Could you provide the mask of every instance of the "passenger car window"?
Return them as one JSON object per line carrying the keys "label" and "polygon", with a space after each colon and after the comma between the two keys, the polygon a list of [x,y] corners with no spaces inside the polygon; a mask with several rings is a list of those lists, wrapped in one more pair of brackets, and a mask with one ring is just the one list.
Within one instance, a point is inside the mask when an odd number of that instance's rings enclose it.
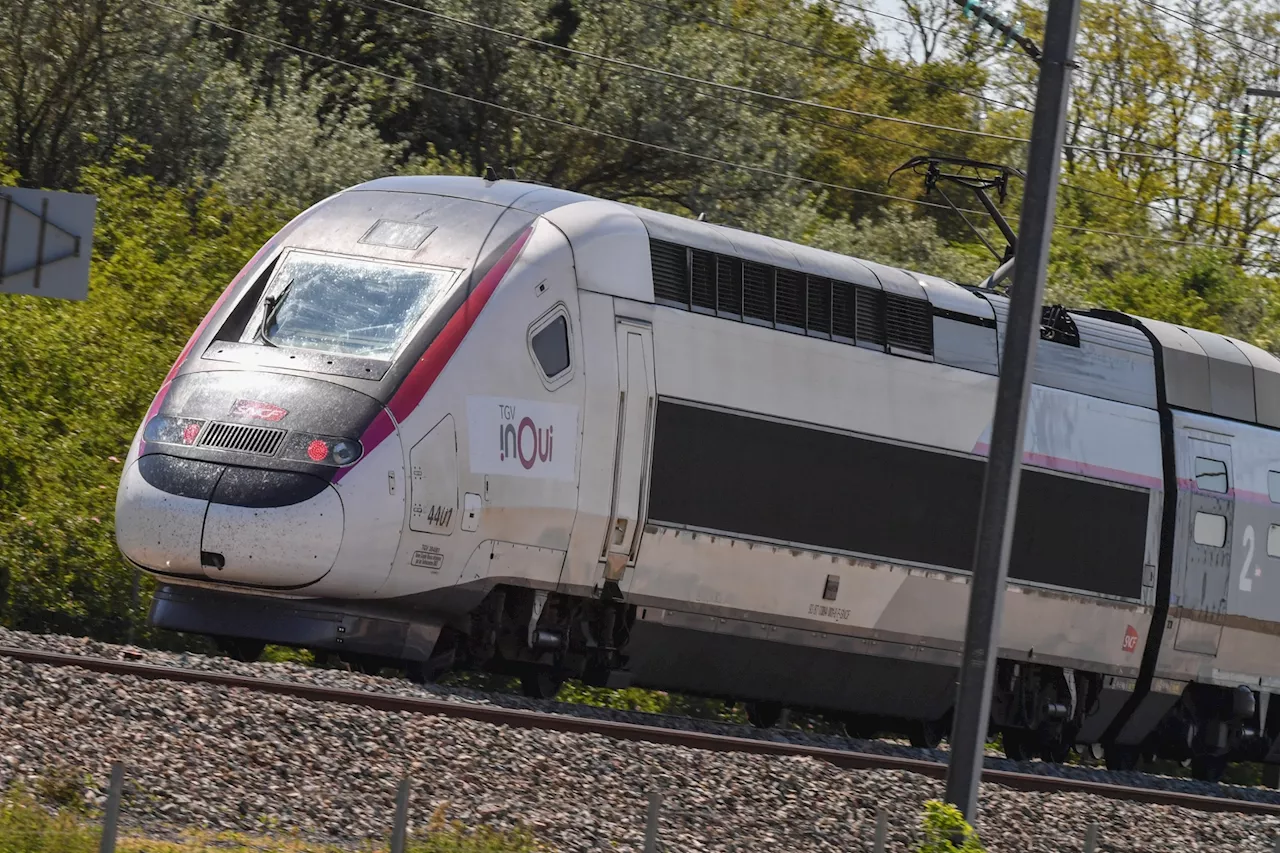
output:
{"label": "passenger car window", "polygon": [[1228,484],[1227,467],[1224,461],[1200,457],[1195,457],[1195,473],[1197,489],[1224,494],[1228,491]]}
{"label": "passenger car window", "polygon": [[1280,472],[1274,471],[1268,471],[1268,491],[1270,499],[1273,503],[1280,503]]}
{"label": "passenger car window", "polygon": [[1227,524],[1224,516],[1209,513],[1197,512],[1195,516],[1193,528],[1193,538],[1197,544],[1215,547],[1221,547],[1225,546]]}
{"label": "passenger car window", "polygon": [[534,354],[547,379],[555,378],[568,369],[570,361],[567,318],[559,314],[548,325],[533,335],[531,343]]}
{"label": "passenger car window", "polygon": [[1269,529],[1267,541],[1267,550],[1268,556],[1275,557],[1280,557],[1280,525],[1272,524]]}

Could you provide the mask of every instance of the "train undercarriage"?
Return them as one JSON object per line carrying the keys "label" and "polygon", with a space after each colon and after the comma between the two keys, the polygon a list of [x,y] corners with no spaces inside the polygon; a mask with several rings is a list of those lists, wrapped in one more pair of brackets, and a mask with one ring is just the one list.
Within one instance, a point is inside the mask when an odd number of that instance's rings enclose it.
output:
{"label": "train undercarriage", "polygon": [[[997,667],[991,710],[991,735],[999,735],[1006,758],[1064,763],[1075,748],[1114,770],[1132,770],[1160,759],[1188,766],[1195,779],[1219,780],[1230,761],[1280,762],[1280,713],[1251,690],[1192,683],[1141,744],[1081,744],[1079,737],[1103,696],[1104,677],[1097,673],[1002,660]],[[391,668],[422,684],[456,671],[485,672],[519,678],[523,694],[532,698],[554,698],[566,680],[575,679],[592,686],[621,687],[629,686],[628,649],[637,609],[606,591],[600,598],[580,598],[517,586],[497,586],[466,616],[443,625],[426,660],[416,661],[333,648],[314,648],[317,660],[338,658],[354,670],[371,673]],[[790,707],[781,702],[726,695],[707,697],[743,705],[748,722],[762,728],[774,727],[795,713],[821,718],[855,738],[897,737],[923,748],[936,748],[951,730],[950,713],[932,721],[846,713],[826,708]],[[218,635],[216,642],[224,653],[241,660],[257,659],[266,644],[261,640]]]}

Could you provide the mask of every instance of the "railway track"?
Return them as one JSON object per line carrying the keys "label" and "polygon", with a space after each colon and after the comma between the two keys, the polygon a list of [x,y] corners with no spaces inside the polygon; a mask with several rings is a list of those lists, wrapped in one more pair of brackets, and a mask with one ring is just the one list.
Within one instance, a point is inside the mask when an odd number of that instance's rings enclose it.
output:
{"label": "railway track", "polygon": [[[0,657],[43,665],[79,668],[100,673],[174,682],[213,685],[393,712],[403,712],[463,718],[507,726],[584,734],[597,734],[617,739],[650,742],[714,751],[817,758],[843,768],[907,771],[935,778],[945,778],[946,765],[941,762],[783,742],[500,707],[492,705],[403,696],[105,658],[0,646]],[[1023,791],[1088,793],[1112,799],[1181,807],[1204,811],[1280,816],[1280,802],[1262,802],[1231,797],[1215,797],[1173,790],[988,768],[983,771],[983,781]]]}

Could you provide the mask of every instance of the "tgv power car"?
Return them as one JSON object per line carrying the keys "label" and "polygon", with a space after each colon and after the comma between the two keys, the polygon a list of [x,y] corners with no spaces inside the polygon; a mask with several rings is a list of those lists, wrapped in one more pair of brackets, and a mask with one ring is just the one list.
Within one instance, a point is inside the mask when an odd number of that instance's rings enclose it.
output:
{"label": "tgv power car", "polygon": [[[894,730],[936,744],[951,712],[1007,299],[989,292],[743,232],[521,182],[419,177],[377,180],[337,194],[299,216],[263,247],[215,304],[165,380],[130,450],[118,496],[117,538],[126,558],[163,579],[150,616],[156,626],[217,636],[229,648],[252,656],[266,641],[337,653],[353,662],[395,663],[424,679],[458,666],[520,674],[529,693],[547,695],[567,676],[602,684],[632,683],[746,701],[761,724],[789,706],[840,717],[855,732]],[[1011,757],[1061,759],[1073,744],[1103,744],[1112,766],[1129,767],[1142,753],[1191,760],[1199,776],[1214,777],[1229,758],[1280,762],[1280,711],[1269,706],[1280,676],[1280,360],[1240,340],[1110,312],[1049,309],[1039,345],[992,723]]]}

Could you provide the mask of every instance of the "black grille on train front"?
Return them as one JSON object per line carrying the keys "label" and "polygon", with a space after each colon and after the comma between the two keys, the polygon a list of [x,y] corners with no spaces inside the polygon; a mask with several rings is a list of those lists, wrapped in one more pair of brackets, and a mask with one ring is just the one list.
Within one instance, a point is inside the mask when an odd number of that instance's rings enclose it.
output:
{"label": "black grille on train front", "polygon": [[214,422],[206,428],[199,441],[199,446],[247,453],[265,456],[271,456],[275,454],[285,434],[285,430],[228,423]]}
{"label": "black grille on train front", "polygon": [[651,259],[655,300],[661,304],[851,343],[868,344],[892,351],[932,355],[932,307],[928,301],[786,269],[651,239]]}

